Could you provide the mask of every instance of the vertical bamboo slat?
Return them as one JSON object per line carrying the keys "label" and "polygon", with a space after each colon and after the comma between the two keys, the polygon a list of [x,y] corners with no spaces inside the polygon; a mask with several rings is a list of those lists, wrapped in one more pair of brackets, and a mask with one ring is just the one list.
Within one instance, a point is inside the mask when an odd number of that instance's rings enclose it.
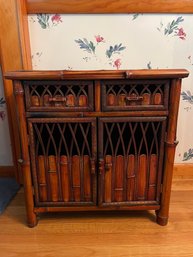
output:
{"label": "vertical bamboo slat", "polygon": [[69,182],[69,178],[68,161],[67,156],[63,155],[60,158],[60,164],[61,176],[62,192],[63,200],[64,202],[68,202],[70,197],[70,191]]}
{"label": "vertical bamboo slat", "polygon": [[43,105],[46,106],[50,106],[49,97],[51,97],[47,94],[46,93],[43,97]]}
{"label": "vertical bamboo slat", "polygon": [[105,162],[108,166],[110,163],[109,169],[105,172],[105,176],[104,193],[104,200],[106,203],[110,203],[112,200],[111,196],[112,188],[112,156],[110,155],[106,155],[105,160]]}
{"label": "vertical bamboo slat", "polygon": [[45,163],[45,159],[43,155],[39,155],[38,158],[38,175],[39,187],[40,201],[47,201],[47,191],[46,176]]}
{"label": "vertical bamboo slat", "polygon": [[87,100],[87,96],[83,95],[80,95],[79,98],[79,104],[77,104],[81,107],[86,107],[88,105]]}
{"label": "vertical bamboo slat", "polygon": [[40,104],[39,97],[34,95],[32,96],[31,97],[31,105],[34,106],[40,106]]}
{"label": "vertical bamboo slat", "polygon": [[57,171],[56,156],[52,155],[48,156],[49,169],[48,173],[49,173],[50,186],[51,194],[51,198],[53,202],[58,201],[59,197],[58,195],[59,193],[58,188],[59,190],[58,185],[58,180]]}
{"label": "vertical bamboo slat", "polygon": [[73,156],[72,157],[72,178],[73,186],[74,198],[75,202],[79,202],[80,200],[80,187],[81,183],[80,178],[80,156],[75,155]]}
{"label": "vertical bamboo slat", "polygon": [[154,104],[157,105],[161,105],[162,103],[162,95],[160,93],[156,93],[154,97]]}
{"label": "vertical bamboo slat", "polygon": [[75,106],[75,96],[72,94],[70,94],[66,96],[66,106],[69,107],[67,106],[71,107]]}
{"label": "vertical bamboo slat", "polygon": [[115,201],[123,201],[123,178],[124,164],[124,160],[123,156],[120,155],[116,157],[116,162],[115,167],[116,165],[115,172],[115,187],[114,191],[115,189],[114,195],[115,193]]}
{"label": "vertical bamboo slat", "polygon": [[24,93],[23,88],[20,82],[19,81],[15,81],[14,83],[14,87],[18,109],[19,117],[19,124],[21,140],[22,158],[23,158],[22,169],[23,178],[25,195],[26,209],[28,226],[33,227],[37,224],[37,218],[35,213],[34,212],[34,200],[32,187],[32,183],[30,165],[30,160],[28,144],[27,126],[26,121],[25,114]]}
{"label": "vertical bamboo slat", "polygon": [[84,155],[83,158],[83,171],[84,177],[83,175],[84,179],[84,200],[87,201],[91,201],[91,179],[90,162],[90,157],[88,155]]}
{"label": "vertical bamboo slat", "polygon": [[143,96],[142,105],[150,105],[151,101],[151,95],[148,93],[144,93]]}
{"label": "vertical bamboo slat", "polygon": [[121,94],[119,95],[118,96],[118,101],[117,101],[119,106],[126,106],[126,94]]}
{"label": "vertical bamboo slat", "polygon": [[150,168],[149,181],[148,196],[148,200],[155,200],[156,192],[156,185],[157,173],[158,165],[157,167],[158,163],[158,158],[156,154],[152,154],[150,157]]}
{"label": "vertical bamboo slat", "polygon": [[146,169],[147,165],[147,156],[143,154],[139,156],[138,171],[137,181],[138,187],[137,186],[138,190],[138,200],[143,200],[145,199],[146,187],[146,175],[147,167]]}
{"label": "vertical bamboo slat", "polygon": [[107,106],[115,106],[116,104],[116,96],[115,95],[110,93],[110,94],[107,95]]}
{"label": "vertical bamboo slat", "polygon": [[134,200],[135,186],[135,157],[134,155],[130,155],[128,156],[127,173],[127,200],[130,201]]}

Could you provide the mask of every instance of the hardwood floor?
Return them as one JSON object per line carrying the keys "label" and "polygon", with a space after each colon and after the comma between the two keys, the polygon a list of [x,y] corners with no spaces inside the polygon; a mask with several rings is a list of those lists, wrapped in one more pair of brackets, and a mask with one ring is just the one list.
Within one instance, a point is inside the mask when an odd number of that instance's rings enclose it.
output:
{"label": "hardwood floor", "polygon": [[44,214],[40,220],[38,226],[34,228],[28,228],[25,223],[25,210],[23,200],[23,190],[20,191],[5,212],[0,217],[0,256],[5,257],[69,257],[85,256],[100,257],[104,256],[111,257],[123,257],[138,256],[159,257],[163,256],[172,257],[188,257],[193,256],[193,179],[185,179],[179,180],[175,179],[173,182],[169,224],[163,228],[154,222],[154,212],[145,212],[93,213],[68,213]]}

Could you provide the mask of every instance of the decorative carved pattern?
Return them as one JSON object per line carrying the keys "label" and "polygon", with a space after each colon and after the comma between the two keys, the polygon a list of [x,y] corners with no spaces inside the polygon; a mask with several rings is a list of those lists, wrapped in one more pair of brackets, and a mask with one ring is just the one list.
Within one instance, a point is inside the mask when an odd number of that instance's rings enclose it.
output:
{"label": "decorative carved pattern", "polygon": [[113,122],[107,119],[100,119],[102,120],[100,129],[103,131],[103,141],[100,153],[104,160],[103,168],[101,174],[103,178],[103,193],[102,202],[107,204],[118,202],[120,203],[134,201],[159,201],[158,192],[159,191],[158,182],[162,172],[164,129],[165,131],[165,119],[163,118],[158,119],[154,118],[145,121],[142,119],[140,120],[124,118],[113,121]]}
{"label": "decorative carved pattern", "polygon": [[150,109],[154,108],[157,109],[163,108],[167,109],[168,99],[168,89],[169,83],[167,80],[157,81],[153,80],[153,81],[123,81],[118,80],[116,81],[103,81],[103,108],[107,110],[114,110],[125,109],[127,110],[132,108],[133,109],[137,108]]}
{"label": "decorative carved pattern", "polygon": [[65,110],[82,110],[84,111],[93,109],[93,81],[27,81],[24,82],[26,93],[26,105],[29,110],[54,110],[58,109]]}
{"label": "decorative carved pattern", "polygon": [[36,190],[36,196],[37,200],[44,204],[51,202],[56,203],[61,203],[65,204],[74,203],[81,204],[85,202],[89,204],[94,204],[95,200],[95,179],[93,175],[95,176],[95,157],[94,148],[92,140],[93,135],[92,128],[96,124],[90,119],[89,121],[77,119],[31,119],[29,123],[31,142],[33,146],[31,151],[33,172]]}

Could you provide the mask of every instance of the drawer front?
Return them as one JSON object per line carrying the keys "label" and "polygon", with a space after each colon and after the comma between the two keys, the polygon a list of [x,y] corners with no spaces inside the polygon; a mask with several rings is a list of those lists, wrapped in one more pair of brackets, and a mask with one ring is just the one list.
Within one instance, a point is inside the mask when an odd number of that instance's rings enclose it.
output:
{"label": "drawer front", "polygon": [[89,111],[93,110],[93,81],[74,81],[68,80],[70,81],[24,81],[25,94],[26,106],[27,111]]}
{"label": "drawer front", "polygon": [[129,81],[123,80],[107,80],[102,82],[102,109],[105,111],[112,111],[145,110],[167,110],[168,108],[169,85],[170,81],[168,80],[127,80]]}

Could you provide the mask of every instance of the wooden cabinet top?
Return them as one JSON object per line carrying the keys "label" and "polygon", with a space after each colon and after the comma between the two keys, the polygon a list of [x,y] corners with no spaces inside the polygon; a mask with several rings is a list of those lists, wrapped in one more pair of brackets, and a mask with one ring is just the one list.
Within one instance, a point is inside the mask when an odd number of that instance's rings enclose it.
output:
{"label": "wooden cabinet top", "polygon": [[141,70],[118,70],[120,71],[112,70],[96,70],[90,71],[86,70],[78,71],[68,71],[64,70],[50,71],[45,70],[39,71],[27,71],[29,70],[7,72],[4,74],[6,79],[19,80],[53,80],[76,79],[113,79],[168,79],[183,78],[188,77],[189,73],[186,69],[143,69]]}

